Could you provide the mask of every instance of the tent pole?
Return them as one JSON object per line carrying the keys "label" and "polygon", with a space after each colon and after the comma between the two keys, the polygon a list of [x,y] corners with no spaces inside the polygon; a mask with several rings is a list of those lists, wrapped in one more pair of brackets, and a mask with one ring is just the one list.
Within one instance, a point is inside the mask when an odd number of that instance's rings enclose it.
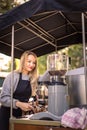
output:
{"label": "tent pole", "polygon": [[12,39],[11,52],[11,70],[12,74],[11,79],[11,105],[10,116],[12,119],[13,115],[12,113],[13,107],[13,92],[14,78],[14,72],[13,74],[14,66],[14,24],[12,27]]}
{"label": "tent pole", "polygon": [[85,84],[86,98],[86,104],[87,102],[87,81],[86,76],[87,78],[86,73],[86,47],[85,34],[85,20],[84,13],[82,13],[82,37],[83,47],[83,51],[84,65],[84,72],[85,80]]}

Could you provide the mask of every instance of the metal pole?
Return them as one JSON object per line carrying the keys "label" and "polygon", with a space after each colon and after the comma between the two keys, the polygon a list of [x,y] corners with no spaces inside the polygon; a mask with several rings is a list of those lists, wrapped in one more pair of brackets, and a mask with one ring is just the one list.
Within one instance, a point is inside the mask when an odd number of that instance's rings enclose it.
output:
{"label": "metal pole", "polygon": [[85,36],[85,20],[84,13],[82,13],[82,38],[83,46],[83,50],[84,64],[84,73],[85,79],[85,83],[86,97],[86,104],[87,102],[87,85],[86,72],[86,49]]}
{"label": "metal pole", "polygon": [[13,74],[14,66],[14,24],[12,27],[12,39],[11,52],[11,70],[12,74],[11,79],[11,107],[10,116],[12,119],[13,115],[12,113],[13,109],[13,92],[14,78],[14,72]]}

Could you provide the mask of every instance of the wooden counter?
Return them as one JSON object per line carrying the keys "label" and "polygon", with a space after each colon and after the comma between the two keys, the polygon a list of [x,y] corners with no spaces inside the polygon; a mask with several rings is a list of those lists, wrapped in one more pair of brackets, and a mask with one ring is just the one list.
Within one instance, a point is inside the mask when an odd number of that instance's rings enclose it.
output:
{"label": "wooden counter", "polygon": [[74,130],[70,128],[65,128],[60,125],[60,122],[56,121],[52,121],[40,120],[36,120],[22,119],[23,118],[19,119],[12,118],[11,120],[10,118],[10,130]]}

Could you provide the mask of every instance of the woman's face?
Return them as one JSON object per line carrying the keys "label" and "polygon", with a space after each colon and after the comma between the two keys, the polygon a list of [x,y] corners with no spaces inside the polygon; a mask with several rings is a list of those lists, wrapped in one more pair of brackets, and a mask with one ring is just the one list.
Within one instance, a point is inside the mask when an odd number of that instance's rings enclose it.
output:
{"label": "woman's face", "polygon": [[28,74],[28,73],[33,71],[35,69],[36,65],[36,58],[32,55],[28,55],[28,57],[26,57],[23,70],[23,73]]}

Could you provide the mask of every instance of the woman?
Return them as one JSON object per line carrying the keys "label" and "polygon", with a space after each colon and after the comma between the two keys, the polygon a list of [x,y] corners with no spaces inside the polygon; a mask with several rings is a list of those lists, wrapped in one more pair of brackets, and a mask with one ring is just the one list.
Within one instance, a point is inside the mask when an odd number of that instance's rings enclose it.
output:
{"label": "woman", "polygon": [[[36,95],[37,79],[37,57],[33,52],[27,51],[23,53],[20,60],[20,65],[18,70],[14,71],[14,76],[13,93],[13,116],[17,118],[21,116],[22,116],[22,112],[26,112],[34,109],[32,105],[28,102],[31,95],[35,96]],[[4,81],[2,88],[2,90],[0,100],[1,104],[0,115],[0,129],[3,130],[9,130],[9,122],[10,114],[11,98],[11,72],[6,78]]]}

